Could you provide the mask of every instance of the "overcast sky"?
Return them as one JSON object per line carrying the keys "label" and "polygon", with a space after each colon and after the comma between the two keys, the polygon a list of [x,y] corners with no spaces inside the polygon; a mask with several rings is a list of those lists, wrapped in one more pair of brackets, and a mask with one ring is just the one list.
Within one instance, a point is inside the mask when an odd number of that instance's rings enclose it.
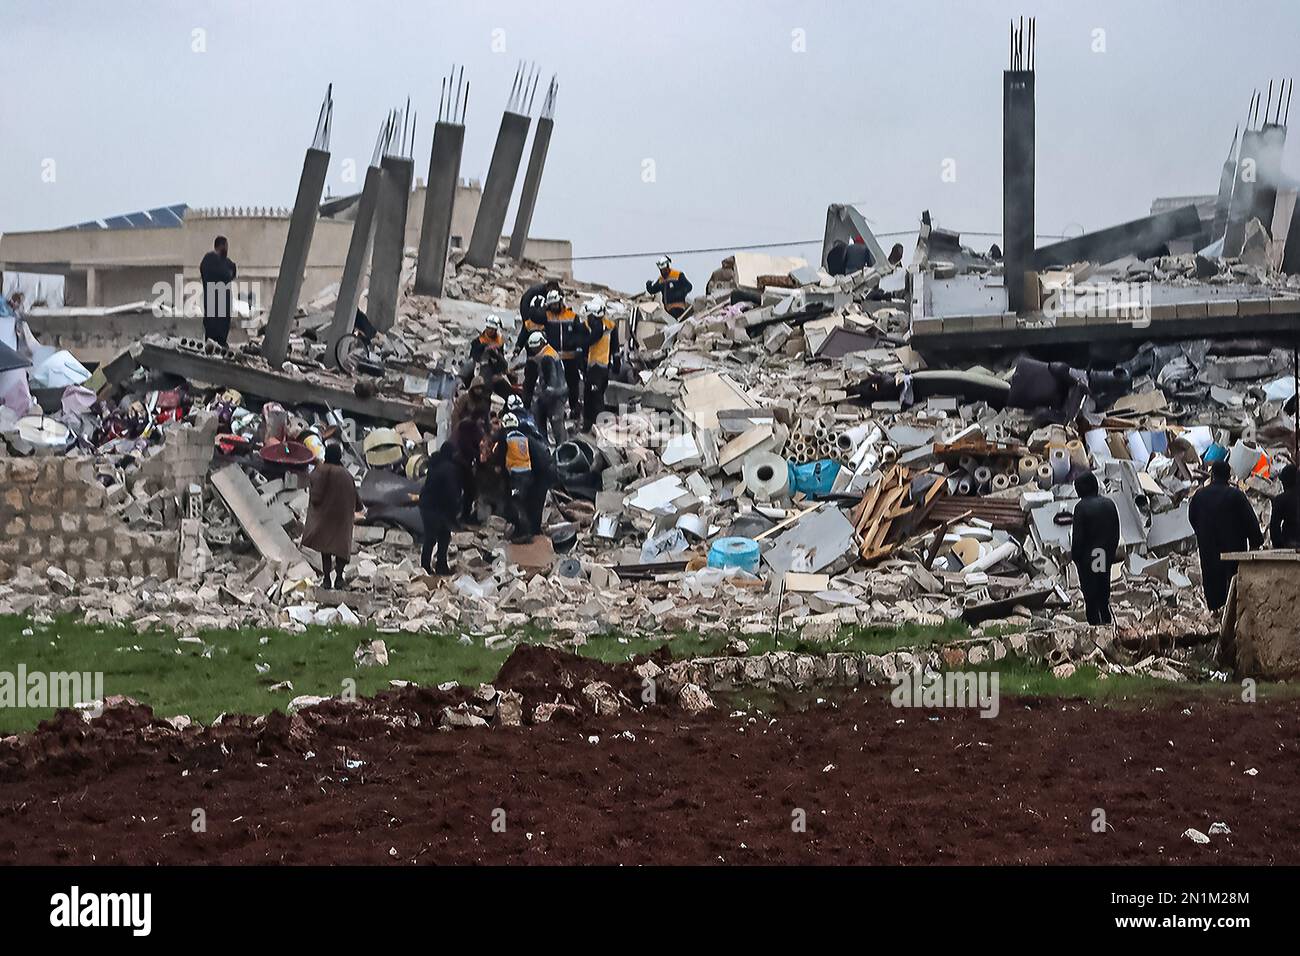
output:
{"label": "overcast sky", "polygon": [[[532,230],[533,235],[571,239],[576,257],[645,252],[645,259],[579,261],[577,276],[631,289],[651,274],[656,251],[820,239],[827,203],[855,201],[879,233],[911,230],[926,207],[944,227],[998,232],[1001,225],[1001,72],[1007,65],[1010,17],[1037,15],[1037,232],[1076,233],[1147,214],[1154,196],[1213,192],[1236,124],[1243,122],[1252,90],[1297,69],[1300,2],[1259,0],[1243,6],[1211,0],[1020,2],[993,0],[525,0],[116,0],[0,0],[0,230],[45,229],[161,205],[290,205],[327,83],[335,86],[330,193],[355,192],[342,178],[346,157],[365,167],[383,114],[409,97],[418,113],[417,175],[423,176],[442,75],[457,61],[472,82],[462,174],[483,178],[518,59],[537,61],[545,79],[556,72],[560,85],[555,129]],[[699,287],[723,253],[675,256]],[[1300,170],[1294,145],[1284,164],[1293,176]],[[968,236],[968,245],[985,249],[992,238]],[[816,258],[817,245],[787,252]]]}

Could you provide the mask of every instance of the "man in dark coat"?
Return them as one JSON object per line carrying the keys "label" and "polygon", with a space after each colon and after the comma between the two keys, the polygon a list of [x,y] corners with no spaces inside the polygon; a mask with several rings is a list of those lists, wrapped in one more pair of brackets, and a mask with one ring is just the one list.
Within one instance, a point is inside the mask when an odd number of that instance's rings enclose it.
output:
{"label": "man in dark coat", "polygon": [[1253,509],[1244,493],[1230,484],[1231,470],[1226,460],[1211,464],[1211,482],[1193,495],[1189,510],[1189,521],[1196,534],[1202,572],[1203,586],[1208,607],[1217,611],[1226,603],[1230,583],[1237,570],[1237,562],[1221,560],[1221,553],[1247,550],[1247,546],[1256,549],[1262,546],[1264,537]]}
{"label": "man in dark coat", "polygon": [[214,242],[214,248],[203,257],[200,264],[200,273],[203,289],[204,326],[205,338],[218,342],[223,347],[227,347],[232,315],[232,294],[230,286],[237,274],[236,264],[228,256],[228,243],[225,236],[217,236]]}
{"label": "man in dark coat", "polygon": [[[355,483],[351,475],[343,465],[341,446],[332,443],[325,448],[324,461],[312,471],[309,481],[309,501],[302,546],[319,551],[322,556],[322,587],[344,588],[343,574],[351,553],[353,529],[357,513],[362,507]],[[333,583],[329,577],[336,567]]]}
{"label": "man in dark coat", "polygon": [[1282,493],[1271,502],[1269,529],[1269,536],[1273,548],[1300,549],[1300,496],[1297,492],[1297,466],[1293,463],[1288,463],[1281,471],[1279,476],[1283,489]]}
{"label": "man in dark coat", "polygon": [[1107,625],[1112,623],[1110,604],[1110,570],[1116,558],[1120,535],[1118,510],[1113,502],[1099,494],[1099,483],[1093,472],[1084,472],[1074,482],[1079,499],[1073,512],[1071,544],[1071,557],[1076,567],[1085,603],[1087,622],[1091,625]]}
{"label": "man in dark coat", "polygon": [[[461,509],[463,486],[462,468],[453,442],[446,442],[431,456],[423,485],[419,495],[419,506],[423,527],[421,565],[428,574],[447,575],[452,573],[447,560],[452,530]],[[435,545],[437,549],[437,566],[430,566]]]}

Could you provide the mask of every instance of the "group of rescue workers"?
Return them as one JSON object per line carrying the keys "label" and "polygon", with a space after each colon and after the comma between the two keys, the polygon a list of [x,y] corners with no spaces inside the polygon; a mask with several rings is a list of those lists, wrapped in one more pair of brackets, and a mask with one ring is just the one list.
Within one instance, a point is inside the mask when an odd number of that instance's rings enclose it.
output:
{"label": "group of rescue workers", "polygon": [[[507,357],[504,324],[497,315],[489,315],[459,373],[464,389],[453,404],[450,437],[431,458],[418,501],[424,527],[423,568],[430,574],[449,575],[448,552],[453,528],[478,524],[476,509],[480,496],[502,502],[514,543],[527,543],[540,534],[547,495],[557,478],[552,448],[569,439],[569,417],[591,433],[604,406],[609,380],[623,371],[619,331],[603,297],[594,297],[577,312],[568,305],[558,280],[551,280],[528,287],[520,301],[521,328],[513,346],[513,359]],[[666,255],[658,260],[659,278],[646,282],[646,293],[661,296],[664,309],[676,319],[686,313],[691,284]],[[503,412],[494,421],[492,396],[504,401]],[[523,364],[523,386],[516,385],[514,373]]]}

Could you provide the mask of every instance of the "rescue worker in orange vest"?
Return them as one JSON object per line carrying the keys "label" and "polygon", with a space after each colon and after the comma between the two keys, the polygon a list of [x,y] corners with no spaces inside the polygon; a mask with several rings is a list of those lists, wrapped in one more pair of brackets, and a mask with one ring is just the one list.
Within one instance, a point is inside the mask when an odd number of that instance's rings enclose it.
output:
{"label": "rescue worker in orange vest", "polygon": [[573,310],[567,307],[560,292],[555,290],[547,293],[545,300],[546,325],[545,330],[546,339],[555,350],[562,362],[567,387],[570,413],[575,419],[579,416],[582,388],[583,352],[587,343],[587,331]]}
{"label": "rescue worker in orange vest", "polygon": [[494,461],[506,476],[510,490],[508,517],[512,524],[512,541],[525,544],[542,531],[542,521],[546,497],[554,476],[554,464],[549,448],[522,428],[516,415],[508,411],[501,417],[502,430],[494,451]]}
{"label": "rescue worker in orange vest", "polygon": [[536,385],[533,404],[533,416],[543,438],[555,444],[559,444],[566,440],[565,412],[566,386],[564,375],[564,367],[557,352],[547,340],[545,334],[539,331],[530,334],[526,346],[529,364],[535,366]]}
{"label": "rescue worker in orange vest", "polygon": [[650,295],[661,294],[665,310],[674,317],[679,317],[688,309],[686,300],[693,286],[683,273],[672,268],[670,256],[664,255],[657,260],[656,265],[659,270],[659,277],[657,281],[647,280],[646,289]]}
{"label": "rescue worker in orange vest", "polygon": [[[535,331],[546,331],[546,318],[544,305],[546,294],[552,291],[558,292],[560,287],[558,280],[549,280],[529,287],[522,296],[520,305],[521,327],[515,345],[516,356],[526,354],[526,345],[529,335]],[[531,407],[536,380],[536,366],[526,365],[525,370],[523,402]]]}
{"label": "rescue worker in orange vest", "polygon": [[617,374],[619,361],[618,329],[616,323],[608,317],[605,299],[598,296],[588,304],[585,311],[588,324],[587,368],[585,373],[584,416],[584,430],[590,432],[593,428],[600,413],[605,407],[605,392],[612,372]]}
{"label": "rescue worker in orange vest", "polygon": [[496,314],[489,314],[485,321],[485,326],[478,338],[471,343],[468,360],[461,367],[460,374],[465,386],[469,387],[476,375],[480,375],[486,381],[492,383],[503,374],[504,358],[504,338],[501,319]]}

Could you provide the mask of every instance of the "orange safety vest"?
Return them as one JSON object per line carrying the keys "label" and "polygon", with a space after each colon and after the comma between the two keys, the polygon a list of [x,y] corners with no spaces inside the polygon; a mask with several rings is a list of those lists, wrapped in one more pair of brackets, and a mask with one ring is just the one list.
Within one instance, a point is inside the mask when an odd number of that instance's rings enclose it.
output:
{"label": "orange safety vest", "polygon": [[513,474],[530,473],[532,469],[529,438],[523,433],[517,430],[508,433],[505,439],[506,445],[506,466],[508,471]]}
{"label": "orange safety vest", "polygon": [[587,366],[597,366],[606,367],[610,364],[611,330],[615,328],[615,323],[607,316],[602,319],[603,331],[600,338],[588,346],[587,353]]}
{"label": "orange safety vest", "polygon": [[538,362],[545,357],[551,357],[559,360],[559,355],[553,347],[548,342],[537,354],[535,357]]}
{"label": "orange safety vest", "polygon": [[499,332],[492,330],[490,331],[485,329],[479,336],[479,342],[484,345],[490,347],[499,347],[503,345],[503,339]]}

